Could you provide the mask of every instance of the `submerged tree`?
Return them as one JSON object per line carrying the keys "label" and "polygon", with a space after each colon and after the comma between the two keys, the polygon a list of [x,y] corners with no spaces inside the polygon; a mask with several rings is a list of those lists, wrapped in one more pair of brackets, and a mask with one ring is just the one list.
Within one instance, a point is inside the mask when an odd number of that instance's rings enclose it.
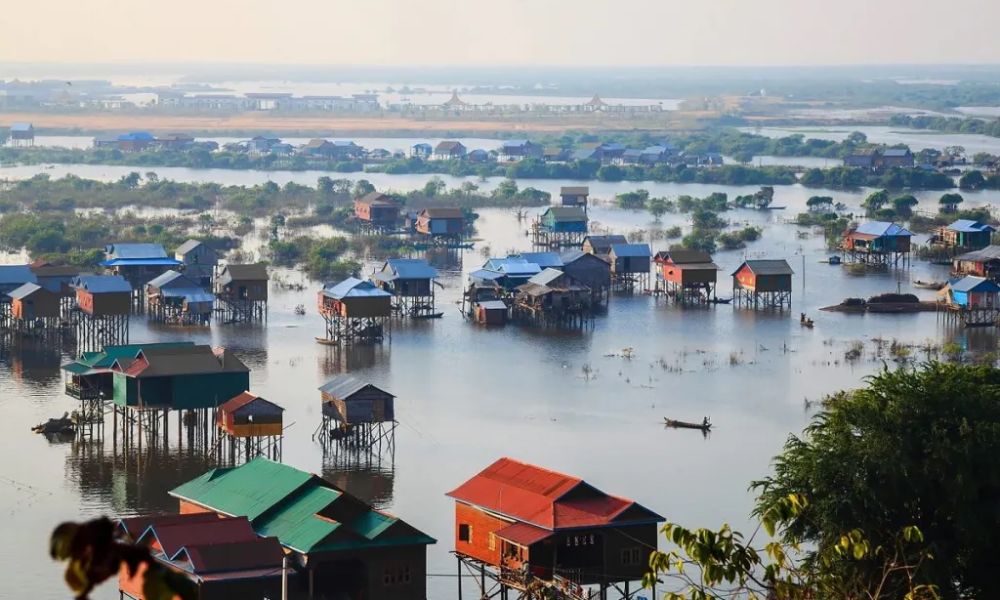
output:
{"label": "submerged tree", "polygon": [[964,201],[963,197],[957,193],[945,193],[939,198],[940,212],[945,213],[953,213],[957,211],[957,206]]}

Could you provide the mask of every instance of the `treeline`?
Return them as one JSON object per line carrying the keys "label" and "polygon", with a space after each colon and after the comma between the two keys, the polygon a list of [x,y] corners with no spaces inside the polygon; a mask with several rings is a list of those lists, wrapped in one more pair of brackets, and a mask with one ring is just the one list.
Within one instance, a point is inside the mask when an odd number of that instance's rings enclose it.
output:
{"label": "treeline", "polygon": [[918,129],[955,133],[985,135],[995,137],[1000,137],[1000,119],[988,119],[969,117],[946,117],[921,115],[915,116],[899,114],[891,117],[889,121],[889,125],[908,127]]}
{"label": "treeline", "polygon": [[[102,182],[70,175],[55,180],[44,174],[10,183],[0,198],[0,213],[22,210],[41,211],[55,210],[66,211],[82,208],[119,209],[129,207],[151,207],[189,210],[227,209],[247,216],[264,216],[277,212],[306,212],[318,205],[330,208],[351,206],[352,199],[375,189],[371,183],[363,179],[355,182],[323,176],[318,179],[316,187],[289,182],[282,186],[270,181],[252,186],[226,186],[216,183],[184,183],[159,178],[153,171],[143,175],[133,172],[114,182]],[[480,192],[476,184],[468,182],[457,188],[448,188],[440,178],[432,178],[424,187],[408,192],[387,192],[399,200],[402,206],[415,209],[427,206],[468,208],[540,206],[549,203],[550,194],[531,187],[520,188],[513,180],[502,181],[491,193]]]}

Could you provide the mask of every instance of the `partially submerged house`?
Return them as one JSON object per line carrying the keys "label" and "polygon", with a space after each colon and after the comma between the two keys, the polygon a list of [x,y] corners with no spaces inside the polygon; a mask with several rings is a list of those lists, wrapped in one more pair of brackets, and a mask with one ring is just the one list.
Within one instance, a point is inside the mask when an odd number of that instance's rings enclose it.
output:
{"label": "partially submerged house", "polygon": [[[129,517],[117,520],[117,529],[125,542],[147,548],[155,561],[174,575],[186,578],[194,585],[198,600],[228,600],[232,598],[277,598],[281,597],[284,552],[277,538],[258,535],[247,518],[202,512],[196,513]],[[133,573],[123,564],[119,572],[118,584],[121,597],[136,600],[145,600],[146,569],[142,568]]]}
{"label": "partially submerged house", "polygon": [[16,147],[33,146],[35,141],[35,130],[32,123],[24,122],[16,122],[11,124],[9,129],[10,145]]}
{"label": "partially submerged house", "polygon": [[967,219],[960,219],[942,228],[938,232],[937,237],[945,247],[967,252],[971,251],[980,250],[989,246],[996,229],[989,224]]}
{"label": "partially submerged house", "polygon": [[536,324],[547,325],[581,325],[592,316],[591,309],[593,298],[591,289],[564,272],[553,268],[547,268],[529,279],[517,288],[513,316]]}
{"label": "partially submerged house", "polygon": [[162,245],[150,243],[117,243],[109,245],[105,248],[106,259],[99,264],[106,268],[110,274],[122,276],[129,283],[134,291],[134,300],[140,304],[143,296],[142,292],[146,283],[169,270],[177,268],[182,262],[168,256]]}
{"label": "partially submerged house", "polygon": [[180,261],[184,275],[206,289],[211,287],[213,275],[218,262],[218,257],[215,251],[205,243],[198,240],[188,239],[175,250],[175,259]]}
{"label": "partially submerged house", "polygon": [[904,228],[894,223],[881,221],[863,223],[845,232],[841,245],[847,259],[852,262],[878,266],[898,265],[900,261],[907,262],[910,254],[912,233]]}
{"label": "partially submerged house", "polygon": [[583,586],[597,586],[603,599],[609,586],[619,586],[628,597],[629,583],[641,580],[648,568],[648,555],[657,546],[658,525],[664,518],[632,500],[605,493],[583,479],[508,458],[502,458],[447,494],[455,501],[455,553],[460,562],[485,566],[500,585],[522,591],[537,586],[562,589],[565,597],[577,598],[592,597]]}
{"label": "partially submerged house", "polygon": [[151,319],[161,322],[180,325],[206,325],[211,321],[215,300],[215,295],[207,291],[195,281],[178,271],[169,270],[147,283],[146,288],[146,301],[148,313]]}
{"label": "partially submerged house", "polygon": [[561,255],[563,266],[562,270],[576,280],[590,288],[595,303],[599,304],[607,300],[607,295],[612,285],[611,267],[609,263],[595,255],[579,250],[568,250]]}
{"label": "partially submerged house", "polygon": [[959,279],[949,282],[939,293],[945,297],[947,306],[946,317],[955,319],[963,325],[972,327],[985,326],[995,326],[1000,324],[1000,284],[992,280],[981,277],[967,275]]}
{"label": "partially submerged house", "polygon": [[227,264],[222,267],[215,281],[215,293],[220,305],[223,322],[252,322],[266,319],[268,299],[268,273],[265,265],[260,263],[252,264]]}
{"label": "partially submerged house", "polygon": [[602,258],[606,258],[610,253],[612,246],[616,244],[627,244],[629,240],[623,235],[613,234],[611,235],[589,235],[585,237],[581,245],[582,251],[587,253],[596,255]]}
{"label": "partially submerged house", "polygon": [[971,275],[1000,281],[1000,246],[990,245],[982,249],[960,255],[954,258],[952,262],[952,274],[957,275]]}
{"label": "partially submerged house", "polygon": [[354,208],[355,218],[363,225],[371,228],[384,230],[395,228],[399,220],[400,207],[398,203],[386,194],[373,191],[354,201]]}
{"label": "partially submerged house", "polygon": [[535,246],[556,248],[577,245],[585,238],[588,228],[588,219],[586,211],[578,206],[549,206],[538,218],[532,226],[533,242]]}
{"label": "partially submerged house", "polygon": [[395,258],[387,260],[379,271],[372,275],[372,280],[378,287],[392,295],[392,311],[399,316],[428,316],[434,314],[435,304],[435,292],[434,287],[438,272],[423,259],[412,259]]}
{"label": "partially submerged house", "polygon": [[442,141],[437,144],[433,151],[433,158],[440,160],[446,160],[461,159],[465,157],[467,152],[465,145],[458,141],[451,140],[449,141]]}
{"label": "partially submerged house", "polygon": [[658,252],[654,258],[656,277],[656,290],[661,290],[682,303],[689,300],[706,301],[715,295],[715,290],[719,268],[707,252],[688,250],[671,250]]}
{"label": "partially submerged house", "polygon": [[586,209],[588,205],[589,191],[589,186],[562,186],[560,189],[560,198],[562,206],[574,206]]}
{"label": "partially submerged house", "polygon": [[756,308],[777,308],[782,309],[786,306],[791,307],[792,279],[793,271],[785,259],[758,259],[745,261],[732,273],[733,281],[733,291],[736,304]]}
{"label": "partially submerged house", "polygon": [[238,467],[213,469],[169,492],[179,501],[179,513],[210,513],[220,516],[245,517],[259,536],[277,537],[295,571],[293,595],[312,597],[377,598],[389,600],[424,600],[426,596],[426,547],[436,541],[395,516],[377,510],[318,476],[263,458],[256,458]]}
{"label": "partially submerged house", "polygon": [[178,410],[212,409],[249,389],[249,368],[228,349],[211,347],[207,345],[192,345],[172,347],[140,347],[133,356],[118,357],[112,366],[114,381],[114,404],[118,408],[143,411],[151,409]]}
{"label": "partially submerged house", "polygon": [[318,294],[318,309],[325,322],[325,338],[317,340],[322,343],[335,344],[368,343],[381,342],[388,332],[389,321],[392,313],[392,294],[381,289],[369,281],[364,281],[351,276],[337,284],[327,283]]}
{"label": "partially submerged house", "polygon": [[645,243],[623,243],[612,245],[608,257],[612,275],[612,284],[614,288],[631,290],[637,287],[641,290],[647,289],[651,266],[652,252],[649,245]]}
{"label": "partially submerged house", "polygon": [[445,208],[426,208],[418,212],[415,223],[415,231],[420,234],[435,237],[461,238],[465,234],[466,224],[466,217],[461,208],[443,207]]}

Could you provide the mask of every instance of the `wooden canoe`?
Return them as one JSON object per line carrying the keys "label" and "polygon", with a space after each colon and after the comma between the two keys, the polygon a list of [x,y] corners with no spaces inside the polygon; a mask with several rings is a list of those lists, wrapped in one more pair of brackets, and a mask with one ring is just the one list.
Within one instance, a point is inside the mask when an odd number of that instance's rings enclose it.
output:
{"label": "wooden canoe", "polygon": [[711,429],[711,423],[694,423],[664,418],[665,426],[669,427],[678,428],[695,429],[703,431],[707,431]]}

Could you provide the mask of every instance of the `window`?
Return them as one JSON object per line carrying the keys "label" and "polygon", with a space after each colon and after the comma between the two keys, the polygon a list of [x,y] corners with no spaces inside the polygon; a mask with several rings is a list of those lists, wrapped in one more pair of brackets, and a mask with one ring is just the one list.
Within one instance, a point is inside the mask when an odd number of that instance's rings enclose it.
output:
{"label": "window", "polygon": [[459,541],[471,543],[472,539],[472,529],[471,525],[467,524],[460,524],[458,530],[458,537]]}
{"label": "window", "polygon": [[409,566],[402,566],[397,565],[384,568],[383,582],[385,586],[389,586],[403,584],[409,584],[412,580],[410,568]]}
{"label": "window", "polygon": [[488,544],[489,550],[493,551],[496,550],[496,537],[494,533],[490,531],[488,538]]}
{"label": "window", "polygon": [[641,563],[643,558],[641,549],[636,547],[637,548],[629,548],[621,551],[621,561],[623,565],[637,565]]}

